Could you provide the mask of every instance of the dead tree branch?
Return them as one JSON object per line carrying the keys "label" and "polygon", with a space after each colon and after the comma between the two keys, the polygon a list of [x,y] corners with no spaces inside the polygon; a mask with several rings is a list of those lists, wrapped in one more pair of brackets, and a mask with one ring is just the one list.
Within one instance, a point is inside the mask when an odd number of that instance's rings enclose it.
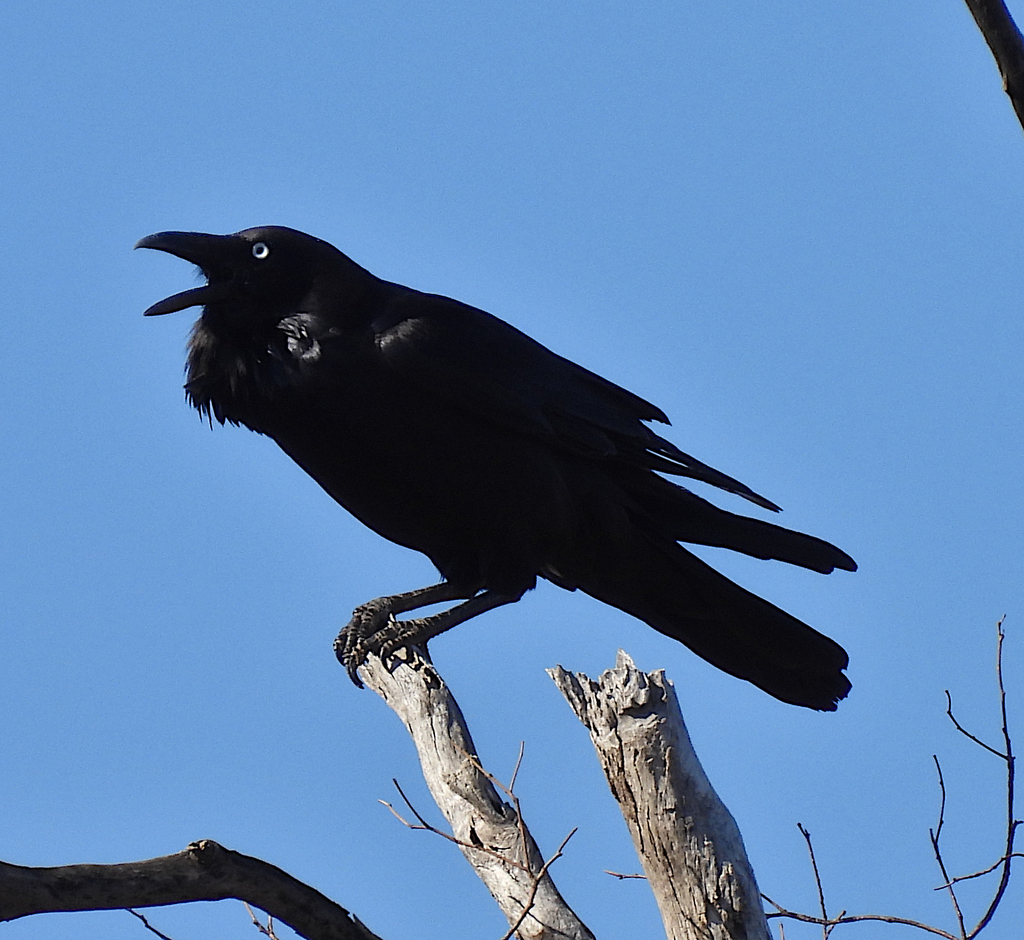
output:
{"label": "dead tree branch", "polygon": [[309,940],[380,940],[344,908],[275,866],[261,860],[231,851],[210,840],[202,840],[173,855],[135,862],[110,865],[74,865],[58,867],[24,867],[0,862],[0,922],[40,913],[127,909],[201,901],[239,899],[259,908]]}
{"label": "dead tree branch", "polygon": [[769,940],[770,936],[755,881],[735,822],[712,788],[692,748],[672,685],[660,670],[650,674],[641,673],[621,650],[614,668],[602,674],[598,682],[558,667],[548,672],[588,730],[613,793],[619,803],[657,901],[669,940]]}
{"label": "dead tree branch", "polygon": [[[172,940],[172,938],[153,927],[145,916],[130,908],[128,908],[128,913],[137,918],[142,924],[145,929],[160,938],[160,940]],[[251,912],[251,910],[247,904],[247,909]]]}
{"label": "dead tree branch", "polygon": [[[951,694],[946,690],[947,706],[946,713],[956,730],[978,747],[1003,761],[1006,769],[1006,813],[1005,848],[999,859],[988,867],[967,875],[950,877],[940,842],[946,816],[947,790],[939,759],[934,756],[940,794],[940,802],[937,825],[928,832],[934,856],[944,882],[935,889],[948,891],[957,923],[957,934],[914,920],[890,915],[848,915],[844,912],[836,917],[827,917],[821,880],[807,831],[799,826],[808,846],[822,914],[818,916],[789,911],[765,895],[761,896],[776,909],[767,918],[786,918],[822,926],[825,938],[837,925],[869,921],[882,922],[909,926],[949,940],[974,940],[990,923],[1004,897],[1010,880],[1012,860],[1024,856],[1014,850],[1017,831],[1024,822],[1015,818],[1015,758],[1008,718],[1003,667],[1004,621],[1004,617],[997,622],[996,668],[1003,747],[1001,751],[965,728],[954,715]],[[956,890],[958,884],[998,870],[1001,876],[991,899],[975,926],[969,929]]]}
{"label": "dead tree branch", "polygon": [[[550,877],[548,867],[560,854],[561,848],[546,862],[524,824],[515,796],[482,769],[463,715],[443,680],[423,653],[415,648],[390,659],[387,666],[373,656],[359,670],[364,681],[400,716],[415,743],[427,786],[452,830],[452,838],[502,909],[513,932],[523,940],[593,940],[593,935],[563,900]],[[422,826],[437,831],[416,814]],[[511,799],[511,803],[503,801],[499,788]]]}
{"label": "dead tree branch", "polygon": [[[810,832],[804,828],[802,824],[798,823],[798,828],[805,841],[813,873],[818,896],[821,913],[821,918],[820,922],[823,928],[822,935],[823,940],[828,940],[838,918],[830,918],[827,911],[822,880],[816,859]],[[846,912],[842,911],[838,917],[842,918]],[[762,895],[767,901],[767,897]]]}
{"label": "dead tree branch", "polygon": [[[991,870],[1001,869],[1000,879],[989,905],[976,925],[966,936],[970,940],[978,935],[992,919],[1008,887],[1013,859],[1018,854],[1014,852],[1017,829],[1023,822],[1015,818],[1015,758],[1008,720],[1003,665],[1003,647],[1005,636],[1004,617],[997,622],[996,671],[999,698],[1003,752],[999,751],[986,744],[962,727],[952,714],[952,703],[950,692],[946,692],[948,706],[947,713],[957,730],[973,742],[1001,759],[1006,766],[1006,822],[1005,849],[1001,859]],[[955,897],[955,884],[959,879],[947,879],[950,894]]]}
{"label": "dead tree branch", "polygon": [[964,937],[966,933],[965,919],[954,887],[955,879],[951,879],[947,870],[940,843],[941,834],[945,823],[945,811],[947,799],[947,793],[940,763],[936,754],[932,756],[935,763],[940,791],[940,806],[938,820],[935,828],[928,831],[935,859],[941,873],[953,907],[959,930],[959,936]]}
{"label": "dead tree branch", "polygon": [[964,0],[990,49],[1001,74],[1004,90],[1009,97],[1019,121],[1024,128],[1024,40],[1003,0]]}
{"label": "dead tree branch", "polygon": [[825,920],[819,916],[796,912],[786,909],[765,895],[761,896],[775,908],[775,912],[767,914],[768,918],[785,918],[821,926],[829,931],[840,925],[872,921],[916,928],[948,940],[962,940],[962,936],[911,919],[887,915],[843,915]]}

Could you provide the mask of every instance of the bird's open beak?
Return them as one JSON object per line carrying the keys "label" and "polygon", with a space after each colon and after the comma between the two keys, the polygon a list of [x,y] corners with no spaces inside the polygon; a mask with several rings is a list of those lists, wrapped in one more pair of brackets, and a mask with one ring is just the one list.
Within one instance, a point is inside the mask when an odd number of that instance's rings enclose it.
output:
{"label": "bird's open beak", "polygon": [[156,303],[144,311],[144,316],[161,315],[226,299],[232,291],[231,273],[218,271],[226,255],[225,244],[230,236],[182,232],[162,232],[140,239],[134,247],[160,250],[177,256],[198,266],[211,283],[175,294]]}

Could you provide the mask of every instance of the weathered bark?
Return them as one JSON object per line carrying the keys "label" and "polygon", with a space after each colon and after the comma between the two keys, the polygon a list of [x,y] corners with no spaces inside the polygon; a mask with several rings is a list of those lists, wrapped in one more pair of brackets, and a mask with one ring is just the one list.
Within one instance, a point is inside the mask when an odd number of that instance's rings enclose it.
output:
{"label": "weathered bark", "polygon": [[993,55],[1002,77],[1004,90],[1009,97],[1019,121],[1024,129],[1024,40],[1003,0],[965,0]]}
{"label": "weathered bark", "polygon": [[389,660],[387,667],[373,655],[360,669],[361,676],[403,720],[416,746],[426,783],[467,860],[487,887],[519,937],[528,940],[593,940],[593,935],[563,900],[546,870],[542,856],[515,808],[502,800],[488,776],[483,772],[462,713],[441,677],[420,651],[412,648]]}
{"label": "weathered bark", "polygon": [[313,940],[381,940],[338,904],[269,863],[224,848],[214,842],[204,839],[173,855],[124,864],[102,865],[85,864],[56,867],[23,867],[0,862],[0,922],[38,913],[123,909],[232,898],[249,902],[292,928],[299,936]]}
{"label": "weathered bark", "polygon": [[672,685],[661,670],[648,674],[638,671],[626,653],[620,651],[614,668],[602,674],[597,682],[559,667],[548,672],[588,730],[613,793],[619,803],[658,905],[670,940],[771,940],[759,893],[736,823],[712,788],[693,750]]}

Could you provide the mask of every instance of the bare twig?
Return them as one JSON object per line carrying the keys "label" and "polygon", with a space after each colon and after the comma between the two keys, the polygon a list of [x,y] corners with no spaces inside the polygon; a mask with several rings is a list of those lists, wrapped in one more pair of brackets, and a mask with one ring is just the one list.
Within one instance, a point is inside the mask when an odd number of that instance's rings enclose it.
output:
{"label": "bare twig", "polygon": [[130,908],[125,909],[131,914],[140,920],[145,928],[163,940],[172,940],[172,938],[153,927],[145,916]]}
{"label": "bare twig", "polygon": [[277,936],[273,928],[273,917],[268,914],[268,920],[265,926],[262,924],[253,910],[248,903],[244,902],[243,903],[251,919],[253,924],[261,934],[273,940],[278,940]]}
{"label": "bare twig", "polygon": [[1003,760],[1006,760],[1007,755],[994,748],[964,728],[952,713],[952,703],[950,691],[945,689],[945,693],[947,700],[947,709],[946,714],[959,732],[972,741],[984,749]]}
{"label": "bare twig", "polygon": [[[948,891],[958,924],[959,931],[961,938],[966,936],[965,922],[954,887],[954,882],[949,876],[941,850],[940,839],[945,820],[945,811],[947,796],[941,765],[936,755],[932,755],[936,767],[940,792],[940,805],[938,821],[935,828],[928,830],[934,856],[944,880],[948,886]],[[947,713],[952,718],[951,712],[947,708]]]}
{"label": "bare twig", "polygon": [[[940,841],[945,822],[947,792],[940,762],[933,754],[940,792],[940,803],[937,824],[929,833],[935,858],[943,877],[943,884],[936,889],[948,891],[955,914],[959,932],[955,934],[912,919],[886,915],[846,915],[845,911],[837,917],[828,917],[819,873],[809,835],[802,825],[797,824],[807,844],[818,893],[821,916],[810,915],[787,910],[766,895],[760,896],[775,909],[767,918],[787,918],[822,926],[824,938],[839,924],[873,921],[909,926],[949,940],[973,940],[991,921],[1007,890],[1013,859],[1024,857],[1024,853],[1014,851],[1017,830],[1024,822],[1015,818],[1015,758],[1008,719],[1003,668],[1004,617],[997,622],[996,672],[999,695],[1003,751],[998,750],[964,728],[953,714],[951,697],[948,690],[946,714],[958,732],[984,750],[1000,758],[1006,764],[1006,838],[1004,851],[998,860],[986,868],[967,875],[950,877],[941,848]],[[992,873],[1001,870],[999,883],[985,911],[975,926],[968,931],[955,889],[958,883]]]}
{"label": "bare twig", "polygon": [[777,910],[764,915],[769,919],[786,918],[830,928],[844,924],[872,921],[913,927],[943,938],[947,940],[962,940],[962,938],[946,931],[912,919],[886,915],[843,915],[826,920],[816,916],[792,911],[784,908],[762,892],[761,897]]}
{"label": "bare twig", "polygon": [[392,781],[406,805],[415,816],[419,822],[419,826],[410,826],[410,828],[427,830],[450,839],[458,844],[458,840],[438,829],[428,822],[425,819],[418,811],[404,792],[397,780],[393,777]]}
{"label": "bare twig", "polygon": [[523,759],[525,748],[525,742],[521,740],[517,759],[508,786],[508,790],[511,792],[514,788],[515,784]]}
{"label": "bare twig", "polygon": [[945,821],[945,810],[947,795],[944,780],[940,763],[937,756],[933,754],[933,761],[935,765],[937,773],[937,778],[940,790],[940,805],[938,819],[934,831],[930,830],[934,840],[939,840]]}
{"label": "bare twig", "polygon": [[[510,782],[507,786],[484,768],[475,754],[467,755],[494,786],[507,796],[513,805],[518,823],[521,847],[525,850],[529,846],[530,837],[526,828],[519,798],[512,790],[523,759],[525,743],[520,741],[519,752]],[[565,846],[577,831],[579,827],[574,827],[563,840],[554,854],[546,860],[538,871],[534,873],[527,869],[527,873],[533,877],[533,885],[522,914],[502,940],[508,940],[521,925],[533,906],[537,892],[550,866],[562,856]]]}
{"label": "bare twig", "polygon": [[415,830],[423,829],[425,827],[412,824],[398,813],[392,804],[380,798],[378,802],[389,810],[395,818],[408,828]]}
{"label": "bare twig", "polygon": [[[378,801],[388,808],[397,819],[410,829],[431,832],[462,848],[486,853],[505,864],[515,867],[532,877],[536,885],[540,883],[551,864],[562,856],[562,850],[579,828],[574,828],[565,838],[553,856],[543,863],[539,870],[535,873],[525,864],[512,857],[507,852],[500,852],[478,844],[464,841],[435,827],[422,816],[402,789],[397,780],[393,778],[393,783],[408,808],[418,820],[418,824],[411,824],[398,813],[392,805],[383,800]],[[483,774],[515,801],[515,808],[519,814],[519,802],[515,794],[494,778],[473,758],[478,768]],[[524,840],[529,836],[525,828],[520,828],[520,838]],[[529,910],[528,904],[524,911],[524,916]]]}
{"label": "bare twig", "polygon": [[822,882],[816,860],[810,835],[801,823],[797,823],[798,828],[806,843],[817,889],[823,927],[823,940],[827,940],[832,927],[828,926],[829,922],[823,890]]}
{"label": "bare twig", "polygon": [[553,862],[562,857],[563,851],[567,843],[578,830],[578,828],[573,828],[559,846],[555,853],[545,861],[541,868],[535,875],[533,888],[520,917],[503,936],[500,940],[510,940],[524,922],[534,905],[537,891],[542,883],[542,879]]}
{"label": "bare twig", "polygon": [[441,837],[462,849],[484,853],[503,863],[516,868],[528,874],[533,874],[527,866],[515,859],[511,858],[505,854],[482,845],[460,839],[451,834],[444,831],[427,822],[413,805],[396,780],[392,780],[407,806],[419,822],[414,824],[405,819],[394,809],[393,805],[383,800],[378,801],[390,810],[399,821],[408,828],[415,831],[426,831]]}
{"label": "bare twig", "polygon": [[1006,817],[1007,821],[1006,844],[1000,882],[989,906],[969,936],[974,937],[990,922],[1004,895],[1009,882],[1017,828],[1021,825],[1021,821],[1015,818],[1015,759],[1008,722],[1003,666],[1004,616],[997,622],[997,641],[996,670],[1000,701],[1001,728],[1004,745],[1004,752],[1002,756],[1006,764]]}
{"label": "bare twig", "polygon": [[620,880],[632,879],[647,880],[647,875],[637,873],[629,874],[620,873],[605,869],[604,872]]}
{"label": "bare twig", "polygon": [[[992,872],[1005,863],[1007,857],[1005,855],[986,868],[967,875],[957,876],[951,879],[949,884],[955,884],[983,876]],[[1024,853],[1019,853],[1015,852],[1009,857],[1018,858],[1024,858]],[[945,884],[936,886],[933,890],[944,890],[950,885]]]}

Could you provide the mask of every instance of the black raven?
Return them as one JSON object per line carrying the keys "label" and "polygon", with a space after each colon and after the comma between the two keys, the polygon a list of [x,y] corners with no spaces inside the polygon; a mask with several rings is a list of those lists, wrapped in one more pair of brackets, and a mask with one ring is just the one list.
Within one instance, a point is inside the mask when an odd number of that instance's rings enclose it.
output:
{"label": "black raven", "polygon": [[[385,538],[428,555],[444,579],[431,586],[358,606],[334,647],[353,679],[369,651],[386,655],[407,644],[424,642],[472,616],[517,600],[542,577],[566,589],[583,591],[646,622],[721,669],[754,684],[784,702],[831,711],[849,690],[846,652],[832,640],[724,577],[677,543],[717,546],[822,572],[857,569],[849,555],[820,539],[722,510],[658,474],[690,477],[777,511],[778,507],[746,486],[679,450],[643,422],[668,422],[658,407],[550,351],[510,325],[465,303],[380,280],[323,240],[284,227],[258,227],[227,236],[167,231],[141,239],[136,246],[165,251],[198,265],[208,283],[150,306],[146,316],[203,306],[188,343],[186,398],[207,420],[242,425],[270,437],[350,513]],[[457,601],[456,606],[432,616],[400,621],[393,616],[440,602]]]}

